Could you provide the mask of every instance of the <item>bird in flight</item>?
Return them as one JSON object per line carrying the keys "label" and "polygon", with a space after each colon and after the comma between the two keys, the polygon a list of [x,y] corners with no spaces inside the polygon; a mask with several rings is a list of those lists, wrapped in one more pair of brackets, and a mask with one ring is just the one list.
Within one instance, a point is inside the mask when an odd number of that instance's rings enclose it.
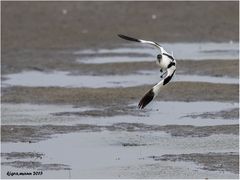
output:
{"label": "bird in flight", "polygon": [[176,61],[173,56],[173,54],[169,54],[162,46],[155,42],[139,39],[134,38],[119,34],[118,35],[119,37],[124,39],[126,40],[143,43],[144,44],[149,44],[155,46],[161,52],[157,56],[156,64],[160,67],[160,72],[162,73],[160,77],[163,78],[161,81],[154,86],[143,96],[138,105],[139,108],[142,109],[154,99],[159,93],[161,88],[170,82],[170,81],[175,73],[176,69]]}

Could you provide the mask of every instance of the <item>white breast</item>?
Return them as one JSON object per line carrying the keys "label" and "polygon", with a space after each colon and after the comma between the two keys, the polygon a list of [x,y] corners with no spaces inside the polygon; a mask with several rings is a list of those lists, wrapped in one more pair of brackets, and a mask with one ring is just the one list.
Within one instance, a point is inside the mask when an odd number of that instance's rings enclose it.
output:
{"label": "white breast", "polygon": [[168,66],[172,60],[168,57],[164,55],[163,55],[161,60],[159,63],[158,59],[156,62],[158,66],[160,66],[161,69],[166,70]]}

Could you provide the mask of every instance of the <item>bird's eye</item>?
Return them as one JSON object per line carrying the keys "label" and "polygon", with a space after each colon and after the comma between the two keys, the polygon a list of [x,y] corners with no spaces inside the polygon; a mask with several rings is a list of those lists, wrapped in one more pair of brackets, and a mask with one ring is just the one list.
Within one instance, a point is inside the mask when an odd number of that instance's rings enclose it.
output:
{"label": "bird's eye", "polygon": [[158,54],[157,57],[158,60],[161,60],[162,59],[162,55],[160,54]]}

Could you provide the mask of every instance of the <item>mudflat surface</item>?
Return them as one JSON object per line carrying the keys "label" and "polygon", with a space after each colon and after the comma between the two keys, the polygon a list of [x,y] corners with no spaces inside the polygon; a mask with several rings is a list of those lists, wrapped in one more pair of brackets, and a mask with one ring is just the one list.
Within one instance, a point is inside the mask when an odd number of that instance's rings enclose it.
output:
{"label": "mudflat surface", "polygon": [[[124,88],[72,88],[46,87],[25,87],[15,86],[8,88],[4,88],[2,92],[2,102],[29,103],[53,103],[89,105],[98,106],[102,106],[117,105],[126,104],[134,101],[138,101],[140,97],[144,95],[151,86],[143,86]],[[232,84],[217,84],[209,83],[187,82],[175,82],[177,83],[172,83],[163,89],[161,94],[157,98],[158,100],[173,101],[196,101],[203,100],[214,101],[218,101],[222,102],[227,101],[238,102],[238,85]]]}
{"label": "mudflat surface", "polygon": [[[141,70],[153,70],[158,71],[155,61],[155,57],[152,58],[152,62],[137,62],[116,63],[90,64],[86,64],[78,63],[76,60],[78,56],[73,54],[73,51],[67,51],[63,52],[59,51],[42,51],[29,51],[13,52],[3,53],[2,64],[2,74],[18,73],[22,71],[38,71],[42,72],[59,71],[70,71],[72,74],[79,75],[83,74],[88,75],[121,75],[132,74],[137,72]],[[183,74],[207,75],[219,77],[219,76],[238,77],[239,73],[239,61],[226,59],[226,60],[216,60],[193,61],[186,59],[177,62],[178,73]],[[87,58],[91,59],[91,55],[88,55]]]}
{"label": "mudflat surface", "polygon": [[18,49],[28,49],[37,48],[41,49],[56,48],[84,48],[88,47],[108,45],[122,42],[115,35],[120,33],[155,40],[157,39],[162,42],[191,41],[238,41],[238,2],[141,2],[47,2],[2,2],[2,51],[9,49],[15,50]]}
{"label": "mudflat surface", "polygon": [[[221,78],[225,81],[220,83],[212,82],[180,81],[171,83],[163,89],[155,101],[142,111],[137,109],[138,100],[153,86],[142,83],[138,86],[126,87],[97,88],[93,86],[86,88],[49,86],[45,87],[29,87],[22,85],[3,85],[9,75],[26,71],[42,72],[46,74],[56,71],[63,71],[75,76],[89,75],[89,77],[117,75],[121,76],[134,74],[140,71],[159,71],[154,62],[146,61],[136,62],[137,58],[149,58],[149,54],[139,52],[129,53],[112,53],[120,48],[126,47],[124,43],[129,43],[117,37],[119,33],[148,40],[173,43],[180,42],[206,42],[229,43],[238,42],[239,24],[239,2],[1,2],[2,37],[1,48],[2,97],[1,95],[2,111],[1,140],[2,178],[9,178],[8,172],[30,172],[37,170],[42,172],[40,178],[173,178],[239,178],[239,114],[237,106],[239,102],[239,84],[232,84],[227,81],[239,77],[239,62],[236,56],[240,53],[234,49],[217,49],[210,46],[198,50],[202,56],[212,54],[222,55],[226,53],[235,54],[234,58],[217,58],[198,60],[189,58],[177,60],[177,74],[210,78],[215,77]],[[82,63],[77,60],[84,57],[76,53],[80,50],[94,50],[94,54],[83,55],[91,61],[103,47],[107,52],[99,58],[116,57],[120,60],[125,57],[135,61],[112,63]]]}
{"label": "mudflat surface", "polygon": [[160,157],[150,157],[152,158],[156,161],[162,160],[165,161],[169,161],[167,160],[174,161],[193,161],[203,165],[203,169],[215,170],[219,169],[232,171],[233,172],[239,174],[239,170],[240,169],[236,168],[238,163],[239,163],[239,158],[238,154],[234,153],[218,153],[196,154],[192,153],[194,154],[187,154],[171,155],[167,154]]}
{"label": "mudflat surface", "polygon": [[213,134],[227,134],[238,135],[239,133],[238,127],[235,125],[206,126],[198,127],[191,126],[185,125],[187,126],[170,125],[164,126],[150,125],[138,123],[117,123],[110,126],[100,126],[94,125],[80,124],[73,126],[56,126],[52,125],[38,126],[26,126],[2,125],[2,142],[22,142],[33,143],[50,138],[51,135],[58,134],[83,131],[92,132],[107,130],[112,131],[127,131],[131,132],[140,131],[164,131],[171,134],[173,136],[188,137],[186,136],[195,137],[204,137],[209,136]]}

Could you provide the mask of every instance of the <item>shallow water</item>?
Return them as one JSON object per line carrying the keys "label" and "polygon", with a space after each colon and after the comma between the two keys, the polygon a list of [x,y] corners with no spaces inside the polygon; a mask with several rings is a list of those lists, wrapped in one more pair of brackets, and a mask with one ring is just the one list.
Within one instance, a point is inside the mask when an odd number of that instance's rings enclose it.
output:
{"label": "shallow water", "polygon": [[136,112],[142,112],[140,116],[128,115],[121,115],[108,117],[104,117],[100,115],[96,117],[88,116],[66,115],[57,116],[52,113],[71,112],[82,112],[90,110],[104,110],[90,107],[80,107],[76,108],[70,105],[45,105],[23,104],[8,104],[6,103],[2,104],[2,125],[42,125],[46,124],[61,125],[90,124],[99,125],[111,125],[115,123],[141,123],[153,125],[183,125],[206,126],[217,125],[232,124],[236,124],[239,122],[235,119],[223,119],[219,118],[215,119],[206,119],[198,118],[194,119],[190,117],[183,117],[187,115],[199,114],[207,112],[215,112],[232,109],[238,107],[238,103],[230,103],[210,102],[206,101],[200,102],[174,102],[154,101],[148,105],[144,111],[137,110],[137,103],[129,105],[129,108],[133,108],[132,110]]}
{"label": "shallow water", "polygon": [[[95,88],[106,87],[110,88],[117,87],[128,87],[139,86],[144,84],[148,84],[152,85],[157,83],[161,80],[159,76],[160,76],[159,72],[151,71],[139,71],[138,73],[130,75],[104,75],[100,76],[82,75],[70,75],[69,72],[63,71],[56,71],[49,73],[42,72],[36,71],[25,71],[25,72],[14,74],[10,74],[5,76],[7,79],[1,83],[3,87],[12,86],[17,86],[40,87],[51,87],[55,86],[60,87],[86,87]],[[217,77],[194,75],[184,75],[176,74],[171,81],[175,81],[182,82],[180,81],[197,82],[221,83],[228,84],[238,84],[239,81],[238,78],[222,77]]]}
{"label": "shallow water", "polygon": [[[154,101],[145,108],[144,116],[132,116],[128,115],[124,116],[104,117],[92,118],[88,118],[81,120],[81,123],[91,124],[104,125],[110,125],[114,123],[124,122],[127,123],[141,123],[153,125],[158,125],[162,126],[167,125],[182,125],[205,126],[224,125],[231,124],[238,124],[237,119],[223,119],[219,118],[215,119],[211,119],[205,118],[207,119],[198,118],[194,119],[190,117],[183,117],[187,115],[200,114],[206,112],[216,112],[224,110],[227,110],[238,107],[238,103],[230,103],[210,102],[206,101],[198,102],[174,102]],[[137,108],[137,102],[136,104],[131,105]]]}
{"label": "shallow water", "polygon": [[[124,44],[120,48],[106,49],[94,49],[80,50],[73,53],[78,56],[77,61],[81,63],[94,64],[109,63],[128,62],[151,61],[155,60],[158,53],[157,49],[153,48],[148,45],[136,45],[131,43],[129,44]],[[239,44],[235,42],[226,42],[220,43],[206,42],[204,43],[160,43],[169,53],[174,52],[174,57],[178,60],[200,60],[217,59],[221,60],[234,59],[239,59]],[[145,54],[144,56],[140,57],[137,55],[133,55],[134,53]]]}
{"label": "shallow water", "polygon": [[[3,143],[2,152],[10,152],[14,149],[15,152],[40,152],[45,154],[41,160],[37,160],[43,163],[62,163],[70,166],[71,170],[69,171],[42,171],[45,173],[40,178],[61,178],[116,178],[120,177],[127,178],[139,178],[141,177],[139,173],[148,173],[151,175],[145,177],[190,177],[200,177],[223,178],[236,177],[236,174],[225,172],[224,174],[218,171],[213,172],[205,170],[200,170],[200,166],[190,162],[172,162],[160,161],[156,162],[148,156],[158,156],[171,153],[191,153],[195,152],[206,153],[210,151],[219,152],[235,152],[238,148],[238,136],[224,135],[213,136],[202,138],[186,138],[172,137],[166,133],[156,132],[144,132],[140,134],[136,132],[113,132],[105,131],[100,133],[74,133],[63,135],[58,135],[58,137],[37,143]],[[121,143],[134,143],[147,144],[146,146],[124,147]],[[2,169],[2,173],[3,177],[6,177],[6,172],[10,170],[13,172],[14,168],[3,166]],[[154,175],[152,167],[148,165],[154,165],[158,166],[158,174]],[[67,148],[62,148],[63,143]],[[164,171],[160,171],[160,169],[164,169]]]}

